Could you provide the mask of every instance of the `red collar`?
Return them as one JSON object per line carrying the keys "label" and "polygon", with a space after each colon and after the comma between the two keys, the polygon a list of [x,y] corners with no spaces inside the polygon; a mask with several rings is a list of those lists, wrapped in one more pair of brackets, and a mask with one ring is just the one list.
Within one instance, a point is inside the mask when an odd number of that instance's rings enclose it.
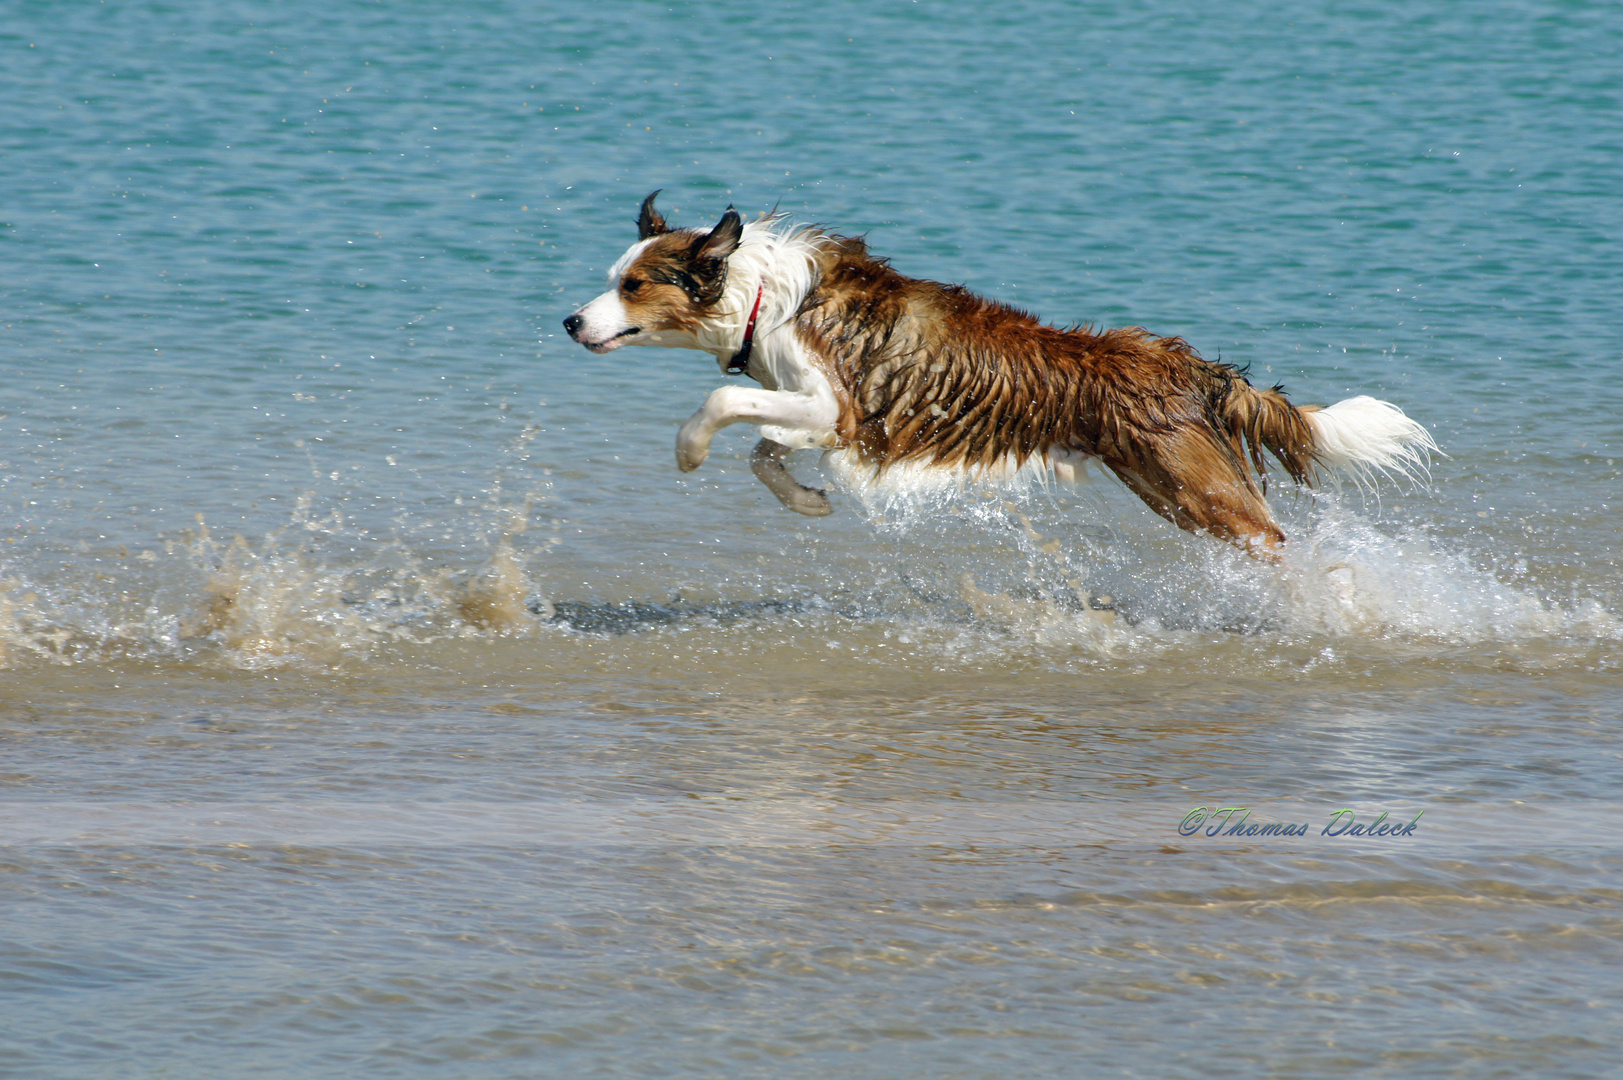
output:
{"label": "red collar", "polygon": [[746,326],[741,347],[728,362],[726,369],[728,374],[743,374],[747,369],[753,346],[753,339],[764,288],[764,280],[759,287],[749,319]]}

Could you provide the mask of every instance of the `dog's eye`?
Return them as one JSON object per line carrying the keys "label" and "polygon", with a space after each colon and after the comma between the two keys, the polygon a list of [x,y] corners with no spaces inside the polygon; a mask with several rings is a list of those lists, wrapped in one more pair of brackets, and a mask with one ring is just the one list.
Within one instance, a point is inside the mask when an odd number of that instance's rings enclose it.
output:
{"label": "dog's eye", "polygon": [[635,293],[642,287],[645,282],[641,279],[629,276],[623,279],[622,284],[623,290],[628,293]]}

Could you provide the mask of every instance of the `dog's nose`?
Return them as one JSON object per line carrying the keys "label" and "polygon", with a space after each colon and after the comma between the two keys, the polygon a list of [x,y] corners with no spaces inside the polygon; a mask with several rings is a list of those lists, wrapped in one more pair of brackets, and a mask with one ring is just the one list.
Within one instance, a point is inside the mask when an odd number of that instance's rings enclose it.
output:
{"label": "dog's nose", "polygon": [[563,325],[566,330],[572,339],[577,339],[578,332],[583,324],[583,318],[577,313],[569,316],[563,321]]}

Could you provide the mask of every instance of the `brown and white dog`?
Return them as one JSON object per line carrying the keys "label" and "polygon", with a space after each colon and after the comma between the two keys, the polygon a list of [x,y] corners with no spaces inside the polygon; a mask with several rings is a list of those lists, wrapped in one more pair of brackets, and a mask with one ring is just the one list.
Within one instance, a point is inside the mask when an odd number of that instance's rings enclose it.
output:
{"label": "brown and white dog", "polygon": [[1211,534],[1267,557],[1286,539],[1263,500],[1264,450],[1298,483],[1310,484],[1321,465],[1363,476],[1391,470],[1414,475],[1436,447],[1428,431],[1390,404],[1361,395],[1324,408],[1293,406],[1278,388],[1258,389],[1236,367],[1203,359],[1181,338],[1158,338],[1142,329],[1060,329],[962,288],[903,276],[854,238],[787,224],[775,214],[746,224],[731,206],[713,229],[671,229],[654,205],[655,191],[641,206],[638,241],[610,269],[611,288],[563,320],[570,337],[598,354],[635,344],[709,351],[727,374],[745,373],[762,387],[728,386],[715,390],[678,432],[675,456],[684,472],[702,465],[717,430],[740,421],[757,424],[764,437],[753,452],[752,469],[787,508],[815,517],[831,512],[826,495],[795,482],[782,463],[791,448],[822,448],[835,468],[859,480],[898,474],[916,479],[1003,480],[1027,467],[1072,483],[1078,468],[1093,459],[1112,472],[1156,512],[1186,530]]}

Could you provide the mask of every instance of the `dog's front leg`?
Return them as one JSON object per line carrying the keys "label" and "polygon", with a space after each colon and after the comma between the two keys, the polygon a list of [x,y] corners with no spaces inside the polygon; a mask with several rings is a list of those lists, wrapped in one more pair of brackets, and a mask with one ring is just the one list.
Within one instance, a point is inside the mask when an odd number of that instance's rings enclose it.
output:
{"label": "dog's front leg", "polygon": [[838,412],[831,396],[827,399],[810,393],[794,393],[730,386],[713,390],[702,407],[683,424],[677,435],[676,452],[678,467],[690,472],[704,462],[715,434],[723,427],[740,422],[770,425],[810,435],[813,441],[831,443]]}
{"label": "dog's front leg", "polygon": [[832,508],[824,491],[801,485],[787,470],[782,460],[791,448],[764,437],[756,446],[751,457],[752,472],[779,500],[788,509],[807,516],[825,516],[832,513]]}

